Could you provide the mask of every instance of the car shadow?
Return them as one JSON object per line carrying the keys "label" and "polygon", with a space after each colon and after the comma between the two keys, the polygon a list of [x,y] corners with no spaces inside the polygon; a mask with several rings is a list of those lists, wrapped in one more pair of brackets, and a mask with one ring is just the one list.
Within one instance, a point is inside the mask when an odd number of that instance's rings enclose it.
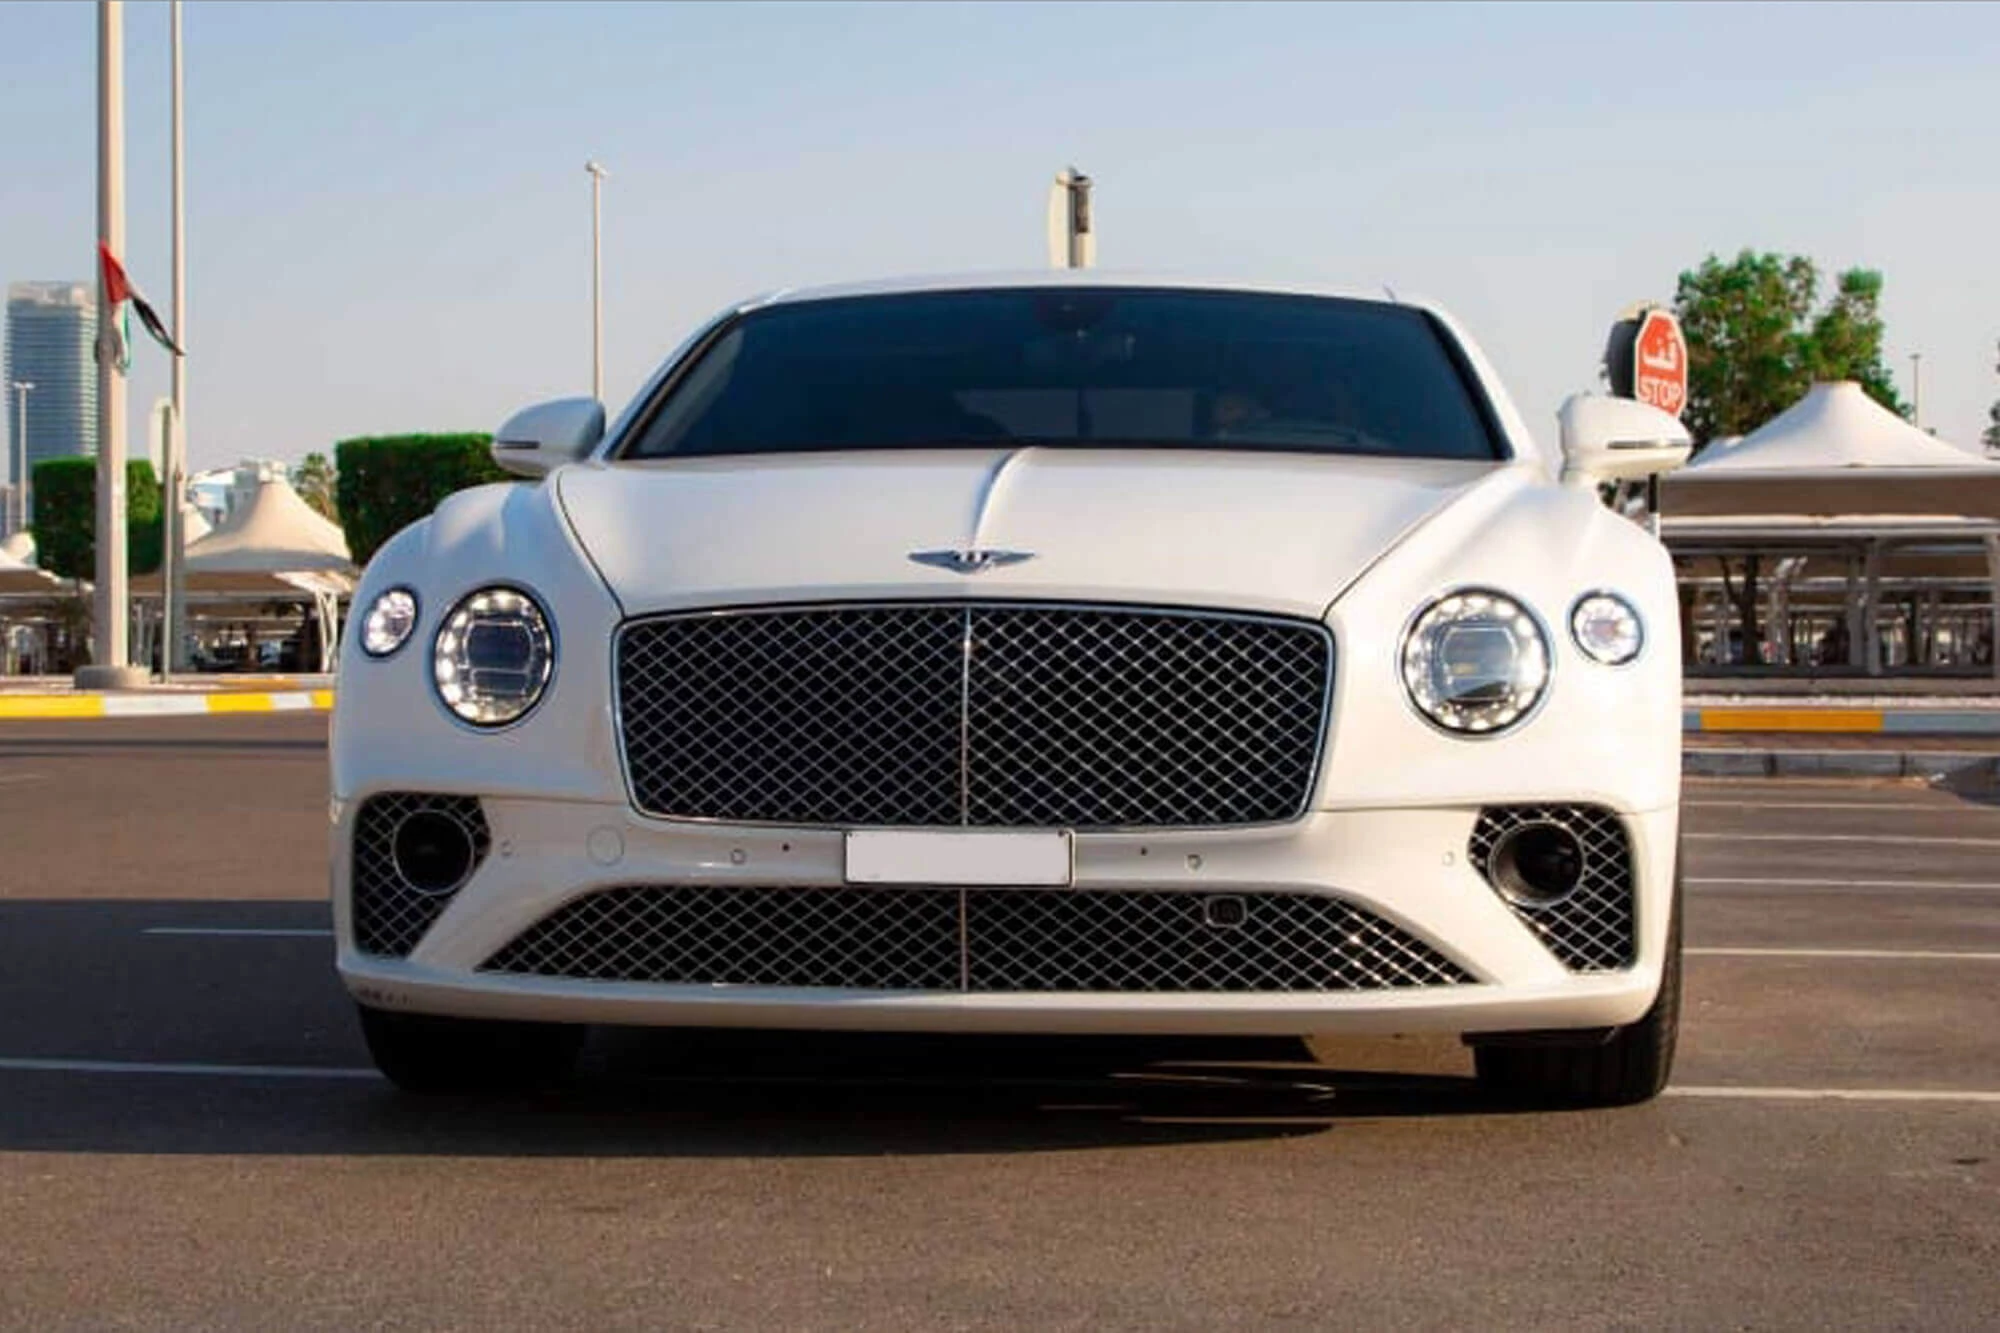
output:
{"label": "car shadow", "polygon": [[768,1157],[1006,1153],[1284,1138],[1327,1133],[1358,1121],[1498,1113],[1465,1076],[1325,1067],[1294,1040],[924,1035],[594,1028],[574,1077],[558,1087],[525,1095],[439,1098],[404,1095],[371,1073],[351,1007],[333,976],[324,902],[110,901],[0,902],[0,1152],[385,1156]]}

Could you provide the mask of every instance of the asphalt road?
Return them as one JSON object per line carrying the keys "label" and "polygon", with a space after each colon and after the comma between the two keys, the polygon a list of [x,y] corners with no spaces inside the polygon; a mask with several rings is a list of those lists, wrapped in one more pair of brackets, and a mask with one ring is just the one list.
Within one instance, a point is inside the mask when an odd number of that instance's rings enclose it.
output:
{"label": "asphalt road", "polygon": [[1688,1011],[1674,1093],[1650,1106],[1615,1112],[1511,1116],[1482,1107],[1450,1042],[1326,1047],[1319,1065],[1290,1043],[1221,1046],[599,1034],[576,1090],[537,1101],[414,1103],[372,1077],[328,962],[323,717],[0,724],[0,1324],[12,1328],[781,1328],[1656,1327],[1975,1328],[2000,1320],[2000,804],[1892,783],[1691,782]]}

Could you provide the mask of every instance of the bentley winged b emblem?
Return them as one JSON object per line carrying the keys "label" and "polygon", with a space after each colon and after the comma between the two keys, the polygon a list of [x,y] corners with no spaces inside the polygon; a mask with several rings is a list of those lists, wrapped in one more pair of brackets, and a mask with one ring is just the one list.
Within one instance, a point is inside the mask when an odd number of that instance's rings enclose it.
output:
{"label": "bentley winged b emblem", "polygon": [[990,549],[947,549],[910,552],[908,558],[919,564],[944,569],[962,575],[976,575],[989,569],[1021,563],[1034,558],[1033,552]]}

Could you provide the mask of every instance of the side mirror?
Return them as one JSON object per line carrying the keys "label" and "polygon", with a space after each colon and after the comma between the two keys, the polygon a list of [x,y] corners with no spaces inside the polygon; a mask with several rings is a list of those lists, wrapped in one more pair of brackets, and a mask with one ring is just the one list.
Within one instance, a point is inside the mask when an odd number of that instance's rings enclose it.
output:
{"label": "side mirror", "polygon": [[564,463],[574,461],[588,454],[602,439],[607,421],[604,406],[594,398],[569,398],[545,402],[520,411],[506,421],[492,439],[491,452],[496,463],[508,472],[527,477],[541,477]]}
{"label": "side mirror", "polygon": [[1687,429],[1677,418],[1653,406],[1630,399],[1592,395],[1575,395],[1566,400],[1558,412],[1564,481],[1589,487],[1599,482],[1637,480],[1675,469],[1687,461],[1693,443]]}

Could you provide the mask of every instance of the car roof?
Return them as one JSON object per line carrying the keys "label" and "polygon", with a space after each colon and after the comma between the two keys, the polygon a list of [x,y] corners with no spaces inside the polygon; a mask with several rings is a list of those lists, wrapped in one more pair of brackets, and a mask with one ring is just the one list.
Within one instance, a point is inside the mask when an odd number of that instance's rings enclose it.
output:
{"label": "car roof", "polygon": [[1083,269],[1033,269],[1029,270],[906,276],[778,290],[742,304],[739,309],[866,296],[1012,289],[1111,288],[1313,296],[1410,307],[1442,315],[1443,311],[1429,301],[1397,293],[1386,286],[1373,292],[1337,285]]}

